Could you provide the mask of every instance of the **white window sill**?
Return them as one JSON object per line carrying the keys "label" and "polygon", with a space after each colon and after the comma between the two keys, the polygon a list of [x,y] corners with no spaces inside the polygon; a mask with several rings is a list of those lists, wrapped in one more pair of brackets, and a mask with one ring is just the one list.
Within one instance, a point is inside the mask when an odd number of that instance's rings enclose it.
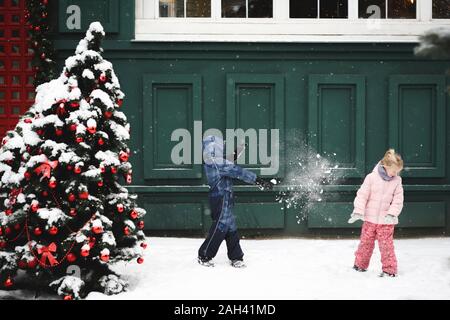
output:
{"label": "white window sill", "polygon": [[442,27],[450,28],[450,20],[441,19],[429,21],[384,19],[376,20],[358,19],[354,20],[342,19],[294,19],[283,21],[268,19],[230,19],[218,22],[210,19],[198,18],[187,19],[165,18],[158,19],[136,19],[136,28],[135,41],[149,41],[168,42],[172,41],[201,42],[417,42],[419,36],[430,29]]}

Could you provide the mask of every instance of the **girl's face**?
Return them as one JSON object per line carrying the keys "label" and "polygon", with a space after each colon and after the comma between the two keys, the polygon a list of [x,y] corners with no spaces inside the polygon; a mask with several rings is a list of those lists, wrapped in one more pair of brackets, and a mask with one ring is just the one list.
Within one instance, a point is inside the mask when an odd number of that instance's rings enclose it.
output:
{"label": "girl's face", "polygon": [[386,171],[388,175],[388,176],[393,177],[397,176],[400,172],[401,170],[395,166],[391,166],[389,167],[385,166]]}

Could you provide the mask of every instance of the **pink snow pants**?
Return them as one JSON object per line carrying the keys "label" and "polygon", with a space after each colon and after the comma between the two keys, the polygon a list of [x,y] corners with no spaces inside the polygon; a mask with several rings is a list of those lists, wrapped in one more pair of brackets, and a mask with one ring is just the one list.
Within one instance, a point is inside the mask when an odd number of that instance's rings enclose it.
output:
{"label": "pink snow pants", "polygon": [[355,253],[355,266],[364,269],[368,268],[375,244],[375,240],[378,240],[378,244],[381,254],[382,270],[390,274],[397,274],[397,261],[394,250],[393,237],[395,225],[379,224],[371,223],[367,221],[363,223],[359,247]]}

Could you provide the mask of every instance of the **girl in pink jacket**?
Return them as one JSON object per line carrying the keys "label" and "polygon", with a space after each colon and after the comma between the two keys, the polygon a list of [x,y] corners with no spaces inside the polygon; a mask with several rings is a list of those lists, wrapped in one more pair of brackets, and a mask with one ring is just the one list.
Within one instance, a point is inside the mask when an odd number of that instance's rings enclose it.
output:
{"label": "girl in pink jacket", "polygon": [[359,219],[364,221],[361,232],[360,243],[355,255],[354,269],[362,272],[367,270],[376,240],[378,240],[378,245],[381,253],[382,271],[381,276],[388,276],[395,277],[397,274],[397,262],[394,250],[393,237],[395,224],[398,224],[398,218],[403,207],[404,198],[403,193],[402,180],[399,174],[403,167],[403,161],[400,155],[396,153],[392,148],[385,153],[383,158],[375,167],[372,173],[368,174],[358,192],[354,201],[354,210],[348,222],[352,223]]}

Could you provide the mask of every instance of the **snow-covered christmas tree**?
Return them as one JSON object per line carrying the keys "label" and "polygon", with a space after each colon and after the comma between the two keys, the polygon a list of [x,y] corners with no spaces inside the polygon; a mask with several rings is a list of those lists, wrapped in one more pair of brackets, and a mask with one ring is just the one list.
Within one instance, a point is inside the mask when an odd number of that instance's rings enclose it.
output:
{"label": "snow-covered christmas tree", "polygon": [[[146,246],[143,230],[145,210],[136,206],[136,197],[120,184],[123,177],[127,184],[131,182],[132,167],[128,160],[130,152],[127,146],[129,138],[129,125],[123,112],[119,111],[124,97],[111,63],[102,58],[101,41],[105,34],[100,23],[94,22],[78,45],[74,56],[69,57],[59,78],[38,86],[35,103],[21,119],[14,130],[8,132],[2,143],[0,153],[0,288],[13,288],[19,268],[25,270],[30,279],[28,283],[38,289],[51,288],[66,299],[77,299],[95,290],[110,294],[115,294],[125,290],[127,284],[110,269],[110,263],[133,260],[142,263],[143,250]],[[71,275],[68,270],[78,269],[77,275]]]}

